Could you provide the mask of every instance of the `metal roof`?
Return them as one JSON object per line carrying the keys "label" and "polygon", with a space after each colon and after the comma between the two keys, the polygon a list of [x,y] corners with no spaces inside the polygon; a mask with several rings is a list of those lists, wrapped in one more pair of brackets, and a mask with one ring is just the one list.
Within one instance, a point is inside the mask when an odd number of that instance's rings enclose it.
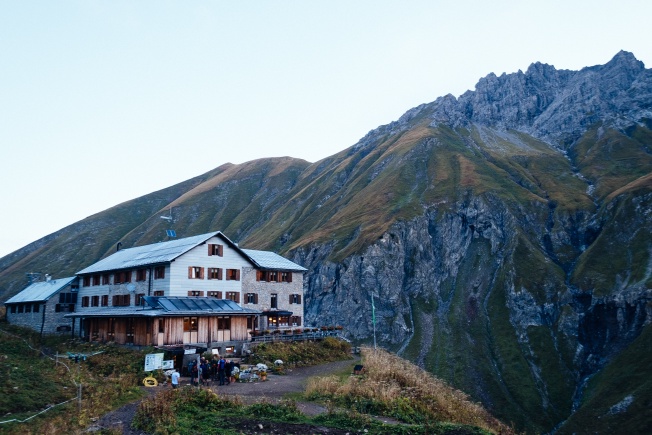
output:
{"label": "metal roof", "polygon": [[251,261],[261,268],[264,269],[284,270],[291,271],[307,271],[307,269],[273,252],[247,249],[241,249],[242,252],[251,259]]}
{"label": "metal roof", "polygon": [[5,302],[5,304],[13,303],[32,302],[40,302],[48,300],[53,295],[68,285],[74,280],[76,279],[76,276],[57,279],[52,279],[48,281],[37,282],[32,284]]}
{"label": "metal roof", "polygon": [[157,264],[169,263],[184,253],[214,237],[218,236],[255,266],[261,269],[267,269],[303,272],[307,269],[273,252],[247,249],[242,249],[219,231],[208,233],[190,237],[120,250],[78,272],[77,275],[133,268]]}
{"label": "metal roof", "polygon": [[165,263],[170,262],[179,256],[209,239],[219,234],[224,238],[228,240],[222,233],[218,231],[190,237],[158,243],[120,250],[113,254],[93,264],[78,272],[77,274],[83,274],[101,272],[131,268],[148,265]]}
{"label": "metal roof", "polygon": [[258,315],[261,311],[245,308],[230,300],[210,298],[190,297],[168,297],[147,296],[143,297],[146,305],[141,307],[110,307],[91,309],[84,309],[73,314],[68,314],[64,317],[149,317],[172,316],[204,316],[227,315]]}
{"label": "metal roof", "polygon": [[242,307],[233,301],[224,299],[193,297],[165,297],[147,296],[143,298],[147,304],[154,308],[160,308],[170,314],[174,314],[190,312],[195,314],[199,312],[203,313],[226,314],[259,314],[259,311]]}

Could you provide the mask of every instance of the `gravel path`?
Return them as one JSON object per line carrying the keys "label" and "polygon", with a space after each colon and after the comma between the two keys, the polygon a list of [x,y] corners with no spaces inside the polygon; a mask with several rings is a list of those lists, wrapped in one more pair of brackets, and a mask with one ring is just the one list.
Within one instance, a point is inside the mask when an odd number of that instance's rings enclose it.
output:
{"label": "gravel path", "polygon": [[[236,383],[224,386],[212,385],[210,388],[220,395],[233,396],[239,396],[246,404],[264,401],[278,402],[282,400],[287,393],[300,393],[304,391],[309,378],[315,376],[323,376],[344,371],[348,369],[352,370],[353,366],[359,362],[359,356],[355,359],[328,363],[315,366],[287,369],[287,375],[277,375],[269,374],[266,382]],[[122,430],[122,435],[145,435],[145,433],[131,428],[131,423],[140,401],[136,401],[105,415],[91,426],[87,431],[92,432],[103,430]],[[305,414],[311,416],[326,412],[326,407],[310,402],[297,402],[297,407]],[[160,385],[156,387],[144,388],[150,397],[162,390],[171,387]],[[189,378],[182,378],[181,385],[189,385]]]}

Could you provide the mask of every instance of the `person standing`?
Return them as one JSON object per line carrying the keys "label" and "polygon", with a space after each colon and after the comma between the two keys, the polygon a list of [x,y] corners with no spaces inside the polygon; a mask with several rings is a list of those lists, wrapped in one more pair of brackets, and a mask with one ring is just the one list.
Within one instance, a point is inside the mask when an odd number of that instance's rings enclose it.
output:
{"label": "person standing", "polygon": [[231,382],[232,370],[231,362],[229,361],[228,360],[225,364],[225,380],[227,385],[229,385]]}
{"label": "person standing", "polygon": [[219,384],[221,386],[225,385],[225,373],[226,361],[222,355],[218,363]]}
{"label": "person standing", "polygon": [[180,374],[175,368],[173,373],[171,375],[171,380],[172,388],[175,389],[179,387],[180,375]]}

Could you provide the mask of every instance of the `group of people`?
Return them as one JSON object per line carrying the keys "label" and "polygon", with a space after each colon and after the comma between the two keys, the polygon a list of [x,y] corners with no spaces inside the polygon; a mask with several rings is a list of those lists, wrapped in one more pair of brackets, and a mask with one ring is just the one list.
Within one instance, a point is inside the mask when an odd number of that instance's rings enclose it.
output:
{"label": "group of people", "polygon": [[194,360],[189,363],[188,370],[190,374],[191,381],[191,385],[208,385],[210,381],[219,381],[219,385],[227,385],[236,380],[233,377],[233,369],[236,363],[232,360],[228,361],[222,356],[218,357],[216,354],[211,361],[209,361],[203,357],[198,361]]}

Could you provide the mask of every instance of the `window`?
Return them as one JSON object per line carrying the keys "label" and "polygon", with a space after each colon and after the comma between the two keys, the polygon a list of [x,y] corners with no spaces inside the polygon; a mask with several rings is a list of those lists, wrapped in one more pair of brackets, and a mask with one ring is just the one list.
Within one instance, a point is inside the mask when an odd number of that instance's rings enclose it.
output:
{"label": "window", "polygon": [[31,313],[32,304],[26,304],[25,307],[25,313]]}
{"label": "window", "polygon": [[247,293],[246,296],[245,300],[245,304],[258,304],[258,294],[256,293]]}
{"label": "window", "polygon": [[184,317],[183,324],[184,322],[184,332],[197,331],[198,331],[198,318],[196,317]]}
{"label": "window", "polygon": [[89,305],[89,298],[88,296],[84,296],[83,298],[82,296],[81,306],[84,307],[88,307]]}
{"label": "window", "polygon": [[188,268],[188,278],[191,279],[204,279],[204,268],[202,267],[190,266]]}
{"label": "window", "polygon": [[96,295],[91,297],[91,306],[93,307],[95,307],[99,306],[99,296]]}
{"label": "window", "polygon": [[208,279],[211,279],[222,280],[222,268],[208,268]]}
{"label": "window", "polygon": [[248,318],[247,316],[247,329],[257,329],[258,327],[258,318],[249,316]]}
{"label": "window", "polygon": [[279,322],[278,326],[289,326],[289,316],[283,316],[279,317]]}
{"label": "window", "polygon": [[93,275],[92,278],[92,285],[95,286],[99,286],[101,282],[101,275]]}
{"label": "window", "polygon": [[222,299],[222,291],[208,291],[207,294],[209,297],[213,297],[218,299]]}
{"label": "window", "polygon": [[60,303],[55,305],[55,312],[74,312],[74,310],[75,304],[71,303]]}
{"label": "window", "polygon": [[18,313],[23,313],[24,311],[24,306],[21,304],[19,304],[18,307]]}
{"label": "window", "polygon": [[218,329],[223,330],[230,330],[230,317],[218,317]]}
{"label": "window", "polygon": [[114,283],[117,284],[127,283],[131,282],[131,275],[132,275],[131,271],[121,271],[123,272],[119,272],[114,275]]}
{"label": "window", "polygon": [[193,296],[197,297],[204,296],[204,291],[190,290],[192,291],[188,291],[188,296]]}
{"label": "window", "polygon": [[226,292],[226,299],[231,300],[237,303],[241,302],[240,301],[239,295],[240,296],[239,292]]}
{"label": "window", "polygon": [[292,273],[290,272],[280,272],[280,281],[283,282],[289,283],[292,282]]}
{"label": "window", "polygon": [[115,306],[130,306],[131,302],[130,301],[130,296],[129,294],[126,294],[122,295],[115,295],[113,296],[112,305]]}
{"label": "window", "polygon": [[91,276],[89,275],[87,275],[83,277],[83,286],[85,287],[89,287],[91,284]]}
{"label": "window", "polygon": [[56,331],[59,332],[68,332],[72,330],[71,327],[72,326],[66,325],[59,325],[61,326],[57,326]]}
{"label": "window", "polygon": [[158,321],[158,332],[160,333],[164,333],[165,331],[165,323],[164,319],[160,318]]}
{"label": "window", "polygon": [[277,282],[278,280],[278,272],[276,271],[268,271],[267,274],[267,281],[272,282]]}
{"label": "window", "polygon": [[34,304],[33,305],[33,312],[38,313],[40,310],[40,305],[36,303]]}
{"label": "window", "polygon": [[147,271],[146,269],[137,269],[136,274],[136,281],[146,281]]}
{"label": "window", "polygon": [[299,294],[291,294],[289,297],[289,303],[292,304],[301,304],[301,295]]}
{"label": "window", "polygon": [[136,294],[135,301],[135,305],[138,306],[144,305],[144,302],[143,297],[146,295],[143,293],[138,293],[140,294]]}
{"label": "window", "polygon": [[14,314],[16,313],[16,305],[11,305],[11,313]]}
{"label": "window", "polygon": [[154,296],[164,296],[164,291],[160,290],[156,290],[155,292],[154,290]]}
{"label": "window", "polygon": [[103,274],[102,277],[102,285],[109,285],[110,283],[110,274]]}
{"label": "window", "polygon": [[277,309],[278,307],[277,301],[278,297],[278,295],[276,294],[271,294],[270,307],[273,309]]}
{"label": "window", "polygon": [[218,256],[222,257],[223,255],[223,245],[219,244],[208,244],[208,255],[211,256]]}
{"label": "window", "polygon": [[108,306],[108,295],[102,295],[101,298],[101,306],[105,307]]}
{"label": "window", "polygon": [[165,277],[165,266],[159,266],[154,269],[154,278],[157,279],[164,279]]}
{"label": "window", "polygon": [[292,316],[290,322],[291,320],[291,326],[301,326],[301,316]]}
{"label": "window", "polygon": [[240,279],[240,270],[238,269],[226,269],[226,280],[234,280],[239,281]]}
{"label": "window", "polygon": [[60,293],[59,296],[59,303],[70,303],[75,304],[77,301],[77,293]]}

